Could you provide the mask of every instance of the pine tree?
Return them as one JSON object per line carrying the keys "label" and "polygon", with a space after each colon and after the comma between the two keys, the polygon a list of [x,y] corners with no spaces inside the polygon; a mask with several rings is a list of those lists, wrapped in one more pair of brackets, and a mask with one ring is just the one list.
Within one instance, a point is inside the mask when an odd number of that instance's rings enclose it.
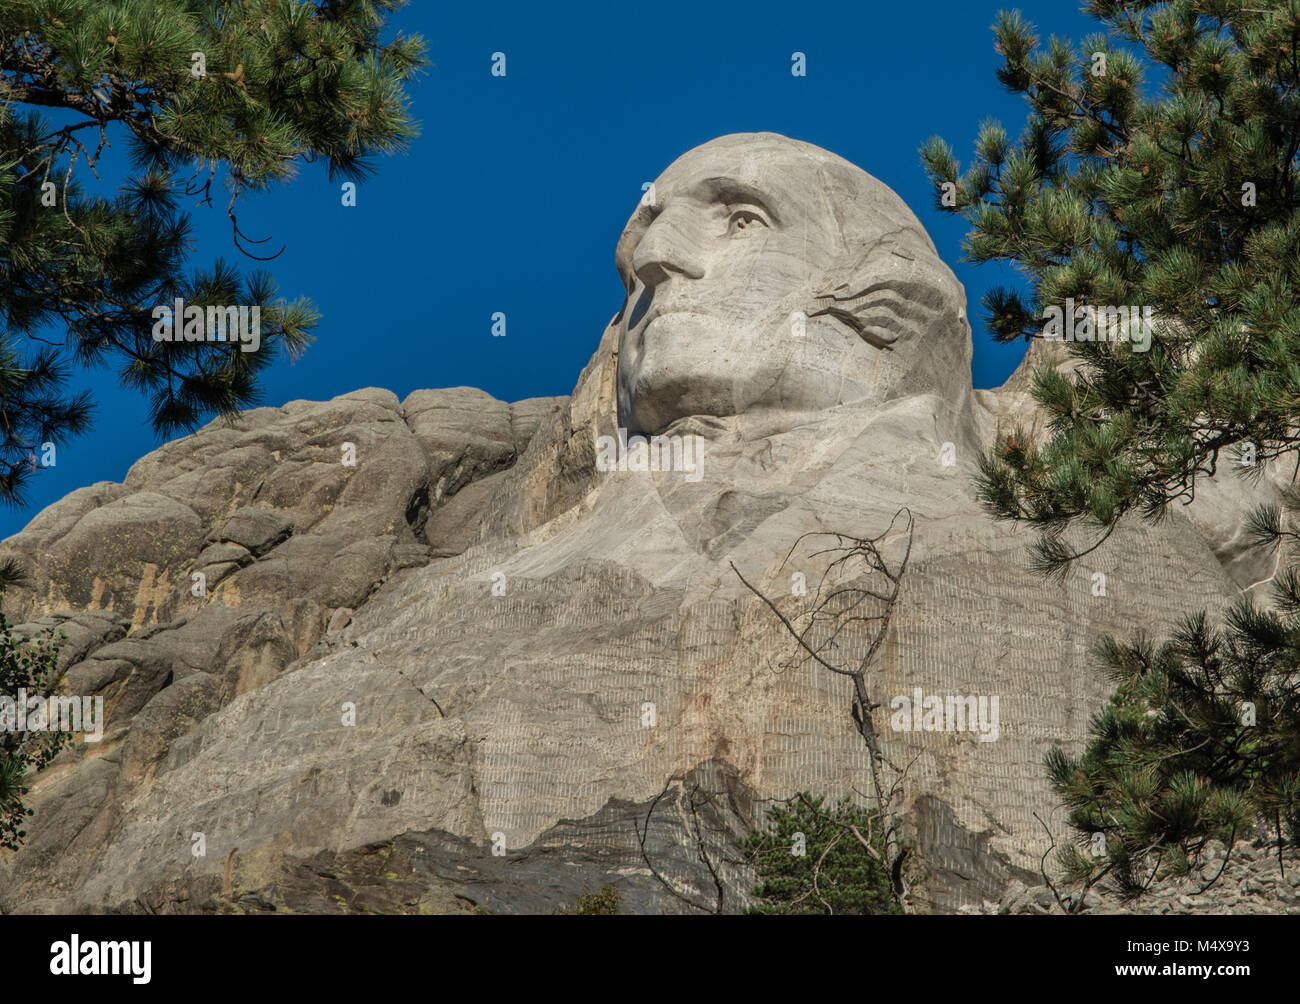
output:
{"label": "pine tree", "polygon": [[58,668],[58,654],[67,635],[47,632],[32,639],[21,638],[12,632],[4,615],[0,612],[0,697],[16,703],[12,706],[0,706],[0,848],[16,850],[27,833],[21,828],[33,811],[25,806],[23,798],[28,792],[30,776],[45,767],[71,738],[67,732],[19,730],[16,702],[21,695],[25,699],[37,696],[48,699],[61,674]]}
{"label": "pine tree", "polygon": [[577,898],[573,911],[559,911],[563,913],[571,913],[575,915],[618,915],[619,895],[616,887],[606,883],[595,894],[585,890]]}
{"label": "pine tree", "polygon": [[[416,132],[403,87],[424,64],[422,39],[399,36],[384,42],[389,18],[406,0],[121,0],[0,0],[0,351],[0,501],[18,505],[41,443],[63,441],[88,427],[93,406],[89,395],[61,391],[71,364],[115,367],[122,383],[149,397],[152,425],[160,437],[191,429],[208,416],[230,414],[259,401],[258,378],[281,346],[293,356],[305,349],[318,316],[309,301],[284,302],[266,272],[246,274],[222,261],[186,272],[190,220],[181,199],[215,205],[224,183],[234,245],[252,258],[272,259],[238,227],[239,198],[289,180],[300,163],[323,160],[332,178],[360,180],[371,172],[375,155],[402,150]],[[179,298],[194,306],[257,305],[261,310],[262,348],[247,353],[232,344],[154,340],[152,308]],[[86,193],[82,184],[95,169],[104,144],[128,142],[134,167],[113,197]]]}
{"label": "pine tree", "polygon": [[[983,503],[997,518],[1024,521],[1040,530],[1035,558],[1042,571],[1064,573],[1072,560],[1104,539],[1124,515],[1158,519],[1172,502],[1192,499],[1198,479],[1213,475],[1223,461],[1252,460],[1256,469],[1300,448],[1300,181],[1300,0],[1090,0],[1084,7],[1105,29],[1077,44],[1054,36],[1042,47],[1033,27],[1017,13],[1001,13],[994,26],[1001,84],[1027,99],[1031,112],[1017,141],[993,120],[981,125],[972,163],[963,174],[947,143],[932,138],[921,152],[940,209],[963,215],[973,225],[963,245],[968,260],[1012,262],[1026,278],[1024,288],[998,288],[982,300],[986,322],[995,340],[1042,338],[1050,308],[1082,304],[1079,335],[1088,336],[1098,307],[1148,307],[1155,318],[1149,350],[1140,350],[1140,331],[1121,330],[1116,340],[1068,341],[1081,366],[1071,378],[1043,366],[1034,374],[1033,393],[1050,419],[1050,439],[1042,445],[1016,434],[983,457],[979,487]],[[1086,532],[1091,544],[1065,534],[1072,525]]]}
{"label": "pine tree", "polygon": [[[1067,879],[1085,888],[1108,876],[1125,895],[1138,896],[1155,883],[1199,869],[1208,842],[1219,839],[1230,849],[1239,837],[1270,837],[1281,861],[1285,846],[1300,843],[1300,572],[1293,564],[1274,580],[1274,607],[1266,610],[1244,600],[1228,612],[1225,628],[1211,629],[1203,612],[1186,619],[1171,639],[1158,646],[1143,638],[1128,646],[1107,637],[1099,647],[1100,660],[1117,687],[1107,707],[1092,719],[1087,749],[1075,759],[1056,749],[1047,756],[1051,784],[1065,802],[1078,842],[1063,848],[1060,859]],[[1281,513],[1300,514],[1300,490],[1291,490],[1280,507],[1264,504],[1250,514],[1247,525],[1256,543],[1273,548],[1300,538]]]}
{"label": "pine tree", "polygon": [[[791,915],[814,914],[902,914],[902,910],[893,897],[890,877],[884,865],[885,844],[877,812],[853,806],[847,799],[835,805],[823,807],[824,798],[801,793],[785,802],[773,805],[762,827],[749,834],[742,846],[760,881],[753,891],[758,903],[748,912],[758,914]],[[868,853],[863,842],[870,842],[873,853]]]}

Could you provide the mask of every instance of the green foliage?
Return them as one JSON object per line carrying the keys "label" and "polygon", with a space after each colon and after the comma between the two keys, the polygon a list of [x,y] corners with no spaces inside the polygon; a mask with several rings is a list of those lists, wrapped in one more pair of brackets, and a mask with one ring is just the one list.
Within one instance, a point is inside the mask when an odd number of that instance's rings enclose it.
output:
{"label": "green foliage", "polygon": [[[1089,743],[1080,757],[1070,758],[1057,749],[1046,757],[1051,784],[1067,806],[1078,845],[1064,847],[1060,859],[1069,881],[1089,884],[1108,874],[1127,895],[1138,895],[1153,882],[1198,868],[1206,842],[1214,838],[1231,845],[1234,838],[1264,832],[1278,841],[1300,842],[1300,582],[1293,568],[1278,577],[1274,587],[1276,609],[1265,610],[1244,601],[1229,611],[1224,627],[1212,629],[1203,613],[1186,619],[1170,640],[1158,646],[1144,639],[1125,646],[1108,637],[1099,646],[1098,657],[1117,686],[1107,707],[1091,721]],[[1253,513],[1250,527],[1257,540],[1274,545],[1298,535],[1283,527],[1281,514],[1270,506]],[[1285,509],[1300,513],[1300,492],[1287,496]]]}
{"label": "green foliage", "polygon": [[[893,898],[889,876],[879,861],[884,859],[885,845],[877,813],[853,806],[847,799],[831,807],[824,807],[823,798],[801,793],[786,802],[773,805],[763,828],[749,834],[742,846],[760,881],[752,892],[760,902],[749,913],[781,915],[824,914],[899,914],[903,912]],[[871,856],[853,831],[854,827],[863,838],[869,840],[876,856]],[[796,853],[799,833],[803,835],[802,856]]]}
{"label": "green foliage", "polygon": [[[1252,443],[1260,463],[1300,447],[1300,176],[1300,0],[1171,0],[1091,0],[1084,6],[1106,30],[1076,44],[1054,37],[1044,45],[1019,13],[1000,13],[994,28],[1002,84],[1029,101],[1027,125],[1014,143],[998,123],[982,124],[972,164],[963,172],[946,142],[932,138],[921,151],[941,209],[963,215],[972,226],[963,247],[968,260],[1013,262],[1026,279],[1026,289],[998,288],[983,300],[985,320],[995,340],[1041,337],[1046,307],[1079,304],[1150,307],[1156,319],[1153,343],[1145,353],[1125,341],[1068,342],[1081,367],[1073,383],[1040,369],[1032,392],[1049,414],[1051,439],[1040,448],[1018,436],[983,457],[979,494],[997,518],[1025,521],[1042,531],[1036,557],[1042,570],[1063,573],[1079,552],[1061,537],[1076,522],[1104,536],[1127,512],[1158,519],[1172,501],[1190,498],[1197,479],[1213,473],[1225,451],[1234,458],[1237,444]],[[943,184],[956,184],[955,204],[944,205]]]}
{"label": "green foliage", "polygon": [[[0,500],[21,505],[23,484],[35,468],[32,449],[83,432],[91,418],[90,396],[61,394],[69,363],[115,367],[122,383],[148,395],[154,429],[161,436],[190,429],[214,414],[227,415],[259,401],[258,376],[282,347],[293,357],[305,349],[319,315],[305,299],[286,304],[264,272],[244,276],[225,262],[186,272],[190,217],[177,207],[183,196],[211,203],[214,185],[225,184],[235,245],[247,253],[235,212],[241,195],[289,180],[300,162],[324,160],[331,176],[357,180],[371,172],[375,155],[401,150],[416,133],[403,87],[425,62],[419,37],[384,40],[388,19],[406,0],[268,0],[232,2],[213,0],[0,0],[0,337]],[[151,308],[178,297],[193,305],[245,304],[262,307],[262,349],[249,353],[229,344],[153,341]],[[129,140],[135,169],[112,198],[84,193],[78,176],[94,168],[104,143]],[[67,335],[24,360],[22,343],[60,329]]]}
{"label": "green foliage", "polygon": [[614,915],[618,914],[619,898],[618,891],[614,886],[606,884],[596,893],[584,892],[578,896],[575,907],[572,913],[576,915]]}
{"label": "green foliage", "polygon": [[[17,732],[15,722],[6,726],[0,718],[0,847],[16,850],[27,833],[21,828],[33,811],[24,805],[23,798],[28,792],[31,773],[45,767],[71,737],[65,731]],[[16,701],[21,688],[27,697],[38,696],[48,698],[59,677],[58,654],[67,635],[55,636],[52,630],[26,642],[13,634],[4,615],[0,611],[0,694]]]}

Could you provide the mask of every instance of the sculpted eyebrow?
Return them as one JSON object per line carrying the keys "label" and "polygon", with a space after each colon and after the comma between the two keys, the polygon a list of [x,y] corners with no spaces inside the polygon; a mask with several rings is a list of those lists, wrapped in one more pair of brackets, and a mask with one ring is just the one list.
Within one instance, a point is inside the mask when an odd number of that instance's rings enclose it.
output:
{"label": "sculpted eyebrow", "polygon": [[763,210],[776,224],[780,224],[780,217],[772,207],[769,196],[753,186],[733,178],[718,177],[705,180],[700,187],[705,195],[715,201],[730,204],[740,203],[754,205]]}

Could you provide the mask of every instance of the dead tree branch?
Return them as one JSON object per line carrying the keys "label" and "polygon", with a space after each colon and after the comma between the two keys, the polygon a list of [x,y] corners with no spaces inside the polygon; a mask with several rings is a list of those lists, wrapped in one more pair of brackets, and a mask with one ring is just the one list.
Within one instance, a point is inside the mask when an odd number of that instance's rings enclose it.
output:
{"label": "dead tree branch", "polygon": [[[802,631],[766,594],[748,581],[733,562],[731,567],[742,583],[769,608],[803,651],[822,668],[852,680],[854,691],[849,712],[869,754],[874,800],[884,827],[885,859],[879,862],[889,873],[894,897],[905,912],[914,912],[904,866],[909,850],[904,846],[900,826],[901,779],[905,776],[883,753],[873,718],[881,703],[872,700],[867,678],[887,634],[898,603],[913,544],[914,518],[908,507],[899,508],[884,531],[871,539],[836,533],[803,534],[787,554],[787,561],[802,540],[819,536],[832,538],[832,545],[812,553],[813,558],[833,554],[815,594]],[[895,538],[903,539],[902,555],[890,562],[883,549]],[[867,839],[855,831],[854,836],[877,858]],[[885,771],[892,773],[894,781],[886,786]]]}

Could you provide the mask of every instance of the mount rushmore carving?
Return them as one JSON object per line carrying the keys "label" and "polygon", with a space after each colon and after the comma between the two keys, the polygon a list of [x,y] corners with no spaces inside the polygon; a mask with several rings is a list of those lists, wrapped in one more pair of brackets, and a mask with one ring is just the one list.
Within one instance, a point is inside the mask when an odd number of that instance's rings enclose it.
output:
{"label": "mount rushmore carving", "polygon": [[[972,390],[965,295],[911,211],[886,186],[835,154],[769,133],[725,136],[686,153],[666,169],[626,225],[615,254],[628,294],[569,396],[504,403],[469,388],[416,391],[403,401],[381,389],[257,410],[167,444],[134,464],[123,484],[96,483],[45,509],[2,549],[28,566],[29,584],[6,595],[6,612],[27,633],[62,625],[67,692],[105,696],[104,740],[75,746],[36,779],[30,840],[0,862],[3,910],[216,910],[551,911],[610,881],[628,910],[688,910],[687,900],[742,910],[753,878],[728,850],[772,801],[802,790],[861,799],[870,766],[850,716],[851,684],[813,666],[736,570],[795,619],[827,571],[825,559],[796,543],[813,533],[881,534],[903,506],[913,519],[908,570],[871,672],[880,742],[907,771],[905,815],[920,909],[955,911],[1035,880],[1048,839],[1034,813],[1064,829],[1041,765],[1048,748],[1078,749],[1109,688],[1088,657],[1097,634],[1160,630],[1191,609],[1216,611],[1269,573],[1236,534],[1245,488],[1225,481],[1161,525],[1128,524],[1059,586],[1031,572],[1022,534],[983,515],[970,484],[980,447],[1014,425],[1037,428],[1023,368],[999,391]],[[704,446],[699,478],[668,465],[598,464],[598,443],[691,436]],[[936,697],[941,709],[973,707],[976,728],[925,717]],[[717,882],[696,853],[701,831],[716,851]],[[355,444],[356,466],[340,464],[341,444]]]}

